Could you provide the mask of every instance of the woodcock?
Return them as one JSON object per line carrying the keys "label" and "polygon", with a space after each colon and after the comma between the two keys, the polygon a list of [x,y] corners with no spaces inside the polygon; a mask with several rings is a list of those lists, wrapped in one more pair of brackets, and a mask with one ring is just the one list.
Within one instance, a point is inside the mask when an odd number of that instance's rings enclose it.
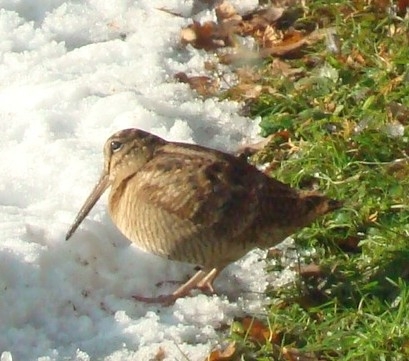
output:
{"label": "woodcock", "polygon": [[107,188],[111,187],[108,206],[111,217],[121,232],[141,249],[169,259],[200,265],[200,270],[188,281],[171,294],[152,298],[135,296],[137,300],[169,304],[186,295],[195,287],[213,293],[213,281],[224,267],[237,260],[256,247],[265,248],[272,247],[297,230],[308,225],[318,217],[340,207],[342,203],[312,191],[299,191],[268,176],[253,166],[247,163],[246,159],[197,145],[171,142],[139,129],[126,129],[116,133],[107,140],[104,147],[104,169],[100,179],[78,214],[66,236],[68,240]]}

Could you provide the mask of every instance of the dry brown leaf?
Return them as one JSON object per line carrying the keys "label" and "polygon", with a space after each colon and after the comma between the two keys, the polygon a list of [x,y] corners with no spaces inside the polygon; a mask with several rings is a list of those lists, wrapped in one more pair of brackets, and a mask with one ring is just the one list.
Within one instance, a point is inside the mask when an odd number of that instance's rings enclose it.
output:
{"label": "dry brown leaf", "polygon": [[403,352],[408,355],[409,353],[409,341],[405,336],[405,338],[402,343],[402,346],[401,347]]}
{"label": "dry brown leaf", "polygon": [[310,45],[317,42],[325,37],[325,33],[321,30],[317,30],[306,36],[302,32],[294,30],[285,35],[283,39],[279,42],[269,48],[263,49],[260,52],[260,56],[264,58],[271,55],[275,56],[284,57],[289,55],[293,56],[305,46]]}
{"label": "dry brown leaf", "polygon": [[387,108],[388,116],[391,121],[395,120],[405,125],[407,125],[409,121],[409,107],[406,106],[400,103],[393,101],[388,104],[387,103]]}
{"label": "dry brown leaf", "polygon": [[277,141],[277,143],[281,145],[281,144],[291,142],[291,133],[287,130],[281,130],[274,133],[274,137]]}
{"label": "dry brown leaf", "polygon": [[[282,144],[287,143],[289,139],[290,135],[287,130],[283,130],[272,134],[267,137],[259,142],[251,144],[247,144],[239,148],[238,154],[242,155],[246,155],[248,157],[254,155],[259,152],[263,152],[264,148],[273,149],[275,154],[278,154],[277,148],[280,148]],[[282,254],[282,252],[274,248],[269,248],[267,255],[268,258],[274,258],[277,253]],[[269,174],[268,171],[264,170],[265,174]]]}
{"label": "dry brown leaf", "polygon": [[401,85],[404,80],[405,76],[404,75],[400,75],[388,81],[386,85],[380,88],[379,91],[381,94],[386,95],[396,88]]}
{"label": "dry brown leaf", "polygon": [[259,320],[252,317],[246,317],[241,321],[243,328],[250,338],[260,343],[264,343],[268,341],[275,343],[279,343],[279,335],[275,333],[267,326]]}
{"label": "dry brown leaf", "polygon": [[279,40],[279,35],[275,29],[271,26],[270,25],[265,28],[261,41],[262,43],[262,47],[267,48],[271,47],[272,46]]}
{"label": "dry brown leaf", "polygon": [[225,46],[234,46],[234,34],[238,33],[242,23],[242,17],[238,14],[233,6],[227,1],[222,1],[215,9],[217,19],[220,27],[219,29],[219,33],[223,38]]}
{"label": "dry brown leaf", "polygon": [[194,47],[199,49],[212,50],[222,47],[227,45],[228,41],[228,36],[220,29],[219,25],[214,22],[210,21],[201,24],[195,20],[194,22],[185,28],[182,29],[180,35],[181,39],[181,43],[184,45],[190,44]]}
{"label": "dry brown leaf", "polygon": [[215,95],[219,89],[219,80],[206,76],[195,76],[189,77],[183,71],[178,73],[173,76],[180,82],[189,84],[190,88],[194,90],[199,94],[205,97]]}
{"label": "dry brown leaf", "polygon": [[388,173],[389,174],[393,175],[398,174],[402,172],[407,173],[409,169],[409,160],[405,158],[401,158],[403,159],[397,159],[395,160],[389,164],[388,164],[386,168]]}
{"label": "dry brown leaf", "polygon": [[236,351],[236,347],[235,342],[231,342],[224,350],[213,350],[210,354],[205,360],[206,361],[228,361],[233,360],[233,357]]}
{"label": "dry brown leaf", "polygon": [[215,9],[215,11],[218,22],[230,21],[232,20],[237,21],[241,21],[242,17],[238,14],[233,6],[230,2],[226,1],[222,1]]}
{"label": "dry brown leaf", "polygon": [[208,71],[214,72],[218,70],[218,63],[216,61],[212,61],[209,60],[205,61],[204,62],[204,68],[207,72]]}
{"label": "dry brown leaf", "polygon": [[316,263],[312,263],[307,265],[301,265],[303,266],[299,267],[299,272],[300,276],[305,277],[315,277],[320,276],[324,274],[324,272],[320,265],[314,264]]}
{"label": "dry brown leaf", "polygon": [[263,78],[257,70],[256,72],[254,68],[244,66],[244,67],[239,68],[236,70],[236,74],[238,78],[240,83],[254,83],[259,81]]}
{"label": "dry brown leaf", "polygon": [[271,4],[271,5],[262,9],[257,9],[254,11],[243,16],[243,19],[251,28],[256,29],[264,28],[272,24],[281,18],[284,12],[285,8],[275,6]]}
{"label": "dry brown leaf", "polygon": [[390,9],[391,5],[391,1],[389,0],[373,0],[371,1],[372,9],[376,11],[374,12],[380,13],[384,13],[388,11]]}
{"label": "dry brown leaf", "polygon": [[[346,58],[344,61],[348,66],[354,69],[361,69],[362,67],[367,65],[365,60],[363,56],[359,51],[355,50],[353,50]],[[343,59],[342,57],[338,58],[342,61]]]}
{"label": "dry brown leaf", "polygon": [[258,84],[239,84],[235,86],[230,88],[230,93],[233,99],[254,99],[259,97],[263,90],[263,86],[262,86]]}
{"label": "dry brown leaf", "polygon": [[398,10],[398,14],[403,17],[407,12],[407,10],[409,7],[409,0],[398,0],[396,3]]}
{"label": "dry brown leaf", "polygon": [[340,248],[342,251],[347,252],[359,253],[361,250],[359,246],[359,242],[363,239],[361,237],[357,236],[351,236],[342,239],[338,239],[337,238],[336,243]]}
{"label": "dry brown leaf", "polygon": [[268,259],[278,259],[282,257],[283,255],[283,251],[277,248],[271,248],[269,249],[268,249],[266,257]]}
{"label": "dry brown leaf", "polygon": [[268,145],[274,136],[275,135],[271,135],[258,142],[243,145],[237,150],[236,154],[239,156],[241,155],[250,156],[261,150],[267,145]]}
{"label": "dry brown leaf", "polygon": [[318,357],[313,353],[311,352],[307,353],[295,348],[287,347],[283,347],[282,352],[282,353],[285,358],[286,359],[290,361],[319,361]]}
{"label": "dry brown leaf", "polygon": [[237,85],[230,88],[228,92],[231,99],[239,101],[246,100],[254,99],[258,98],[262,94],[274,94],[278,91],[270,86],[253,83],[241,83]]}
{"label": "dry brown leaf", "polygon": [[291,67],[288,63],[281,60],[277,58],[275,58],[272,62],[270,66],[270,67],[272,74],[277,74],[281,75],[285,77],[289,77],[303,74],[305,70],[302,68],[295,68]]}
{"label": "dry brown leaf", "polygon": [[209,21],[202,24],[196,22],[181,30],[181,42],[185,45],[190,44],[196,48],[208,50],[214,50],[221,47],[234,46],[234,35],[251,36],[257,40],[261,47],[265,48],[261,53],[256,55],[240,53],[233,56],[226,56],[224,63],[232,63],[234,56],[238,60],[244,57],[244,59],[261,58],[271,55],[283,56],[289,52],[292,52],[311,41],[310,36],[306,37],[300,33],[294,31],[279,42],[280,35],[272,25],[276,23],[284,13],[284,9],[271,5],[263,9],[259,9],[244,16],[240,16],[232,5],[227,1],[223,1],[215,8],[217,19],[217,23]]}
{"label": "dry brown leaf", "polygon": [[262,58],[258,52],[247,49],[240,48],[232,52],[221,54],[219,54],[219,60],[221,64],[232,64],[232,63],[236,65],[243,66],[255,65],[261,62]]}
{"label": "dry brown leaf", "polygon": [[280,56],[284,56],[296,51],[308,43],[308,38],[304,36],[302,32],[297,31],[293,31],[286,35],[281,41],[276,43],[268,48],[263,49],[259,52],[264,57],[270,55]]}

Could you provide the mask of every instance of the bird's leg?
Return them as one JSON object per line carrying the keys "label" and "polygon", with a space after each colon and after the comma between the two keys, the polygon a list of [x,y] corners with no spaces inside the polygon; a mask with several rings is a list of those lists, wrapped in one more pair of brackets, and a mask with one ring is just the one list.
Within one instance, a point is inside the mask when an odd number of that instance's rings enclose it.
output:
{"label": "bird's leg", "polygon": [[196,287],[202,291],[203,292],[208,294],[212,294],[215,293],[213,286],[213,282],[220,272],[218,269],[214,268],[211,270],[198,282]]}
{"label": "bird's leg", "polygon": [[212,284],[214,280],[218,273],[217,269],[213,269],[207,273],[201,269],[194,275],[185,283],[182,285],[175,291],[172,294],[155,297],[133,296],[135,300],[144,302],[149,303],[160,303],[164,305],[170,305],[174,303],[177,299],[185,296],[189,294],[192,289],[197,288],[208,293],[213,293],[214,291]]}
{"label": "bird's leg", "polygon": [[193,288],[195,288],[202,278],[203,279],[206,275],[205,271],[199,270],[196,274],[192,276],[189,280],[182,285],[175,291],[171,294],[167,295],[163,295],[156,297],[132,296],[136,300],[148,303],[161,303],[165,305],[169,305],[175,302],[178,298],[186,296]]}

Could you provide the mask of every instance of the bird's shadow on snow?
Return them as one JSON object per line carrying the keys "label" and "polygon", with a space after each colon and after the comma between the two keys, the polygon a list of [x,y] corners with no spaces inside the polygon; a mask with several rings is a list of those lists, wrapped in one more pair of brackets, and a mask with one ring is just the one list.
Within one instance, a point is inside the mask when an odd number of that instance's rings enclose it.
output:
{"label": "bird's shadow on snow", "polygon": [[[36,330],[32,340],[37,343],[36,338],[47,339],[45,349],[37,348],[38,355],[44,355],[51,349],[57,349],[60,356],[71,357],[79,349],[99,358],[110,355],[124,345],[129,349],[138,349],[149,344],[172,340],[176,342],[198,343],[207,341],[209,334],[208,327],[217,327],[243,312],[245,306],[239,302],[230,302],[227,297],[199,295],[178,300],[174,305],[166,307],[156,304],[147,304],[135,301],[132,295],[155,296],[172,292],[175,286],[167,283],[157,288],[156,283],[166,280],[182,280],[193,273],[194,266],[170,261],[141,251],[120,234],[107,215],[99,222],[86,220],[69,241],[65,241],[61,225],[52,231],[39,227],[29,227],[23,239],[37,249],[37,259],[28,262],[17,255],[4,257],[3,267],[18,270],[18,274],[10,275],[10,284],[18,284],[18,288],[9,287],[5,300],[13,304],[15,312],[7,316],[16,318],[12,323],[24,328],[31,327]],[[216,284],[217,287],[237,293],[237,289],[242,286],[233,273],[244,272],[238,264],[231,266],[232,272],[224,272]],[[0,349],[15,349],[15,354],[23,358],[28,355],[19,355],[18,344],[13,345],[12,335]]]}

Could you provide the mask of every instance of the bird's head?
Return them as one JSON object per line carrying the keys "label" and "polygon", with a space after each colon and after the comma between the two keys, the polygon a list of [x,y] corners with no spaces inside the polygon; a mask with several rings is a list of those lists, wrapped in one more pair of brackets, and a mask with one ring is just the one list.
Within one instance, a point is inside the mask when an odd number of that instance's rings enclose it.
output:
{"label": "bird's head", "polygon": [[116,183],[131,176],[139,171],[153,156],[156,149],[167,143],[165,140],[150,133],[134,128],[119,131],[111,136],[106,142],[104,146],[104,168],[99,180],[78,213],[76,218],[66,235],[66,240],[68,240],[88,214],[107,188]]}

